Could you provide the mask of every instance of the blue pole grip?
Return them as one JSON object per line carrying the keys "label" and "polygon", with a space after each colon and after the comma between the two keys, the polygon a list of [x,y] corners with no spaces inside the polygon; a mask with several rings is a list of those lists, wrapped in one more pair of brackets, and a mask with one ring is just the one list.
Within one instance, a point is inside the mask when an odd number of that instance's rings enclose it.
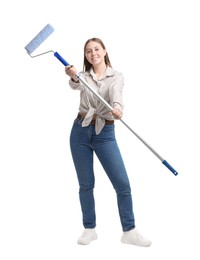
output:
{"label": "blue pole grip", "polygon": [[54,56],[65,66],[69,66],[70,65],[64,58],[60,56],[61,55],[56,52],[54,52]]}
{"label": "blue pole grip", "polygon": [[163,160],[162,163],[172,172],[175,176],[179,174],[178,173],[166,160]]}

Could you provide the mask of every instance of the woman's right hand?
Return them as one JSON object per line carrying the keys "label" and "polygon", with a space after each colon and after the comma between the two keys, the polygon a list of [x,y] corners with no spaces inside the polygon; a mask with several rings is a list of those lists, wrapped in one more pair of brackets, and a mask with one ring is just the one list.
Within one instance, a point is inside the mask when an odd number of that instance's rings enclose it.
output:
{"label": "woman's right hand", "polygon": [[65,72],[73,81],[78,82],[79,82],[78,78],[77,77],[77,72],[76,68],[72,65],[69,65],[65,67]]}

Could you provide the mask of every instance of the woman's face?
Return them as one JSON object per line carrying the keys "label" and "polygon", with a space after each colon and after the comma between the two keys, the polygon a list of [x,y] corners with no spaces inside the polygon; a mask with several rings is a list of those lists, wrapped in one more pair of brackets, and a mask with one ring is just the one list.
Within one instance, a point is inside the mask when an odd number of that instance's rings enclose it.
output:
{"label": "woman's face", "polygon": [[104,49],[103,48],[100,43],[94,41],[90,41],[86,46],[85,51],[86,60],[87,58],[88,62],[94,66],[99,64],[103,62],[105,63],[104,58],[106,54],[106,50]]}

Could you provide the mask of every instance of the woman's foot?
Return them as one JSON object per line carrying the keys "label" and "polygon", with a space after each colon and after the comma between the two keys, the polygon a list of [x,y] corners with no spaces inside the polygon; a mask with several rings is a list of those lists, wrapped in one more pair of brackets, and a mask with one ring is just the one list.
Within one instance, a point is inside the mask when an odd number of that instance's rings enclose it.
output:
{"label": "woman's foot", "polygon": [[83,232],[80,238],[78,239],[77,243],[83,245],[87,245],[91,243],[92,241],[97,239],[97,234],[95,230],[96,229],[90,229],[86,228]]}
{"label": "woman's foot", "polygon": [[133,229],[129,231],[124,232],[121,238],[121,242],[127,244],[132,244],[137,246],[146,247],[150,246],[151,245],[151,241],[150,241],[142,236],[137,230],[135,227],[134,229]]}

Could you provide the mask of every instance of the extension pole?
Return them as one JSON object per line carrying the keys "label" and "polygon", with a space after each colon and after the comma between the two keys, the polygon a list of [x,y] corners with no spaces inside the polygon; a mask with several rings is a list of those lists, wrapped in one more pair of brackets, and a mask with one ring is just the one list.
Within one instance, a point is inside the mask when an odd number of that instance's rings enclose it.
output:
{"label": "extension pole", "polygon": [[[121,119],[119,120],[136,136],[151,152],[167,167],[175,176],[179,173],[164,159],[143,139],[129,126]],[[110,111],[113,111],[113,108],[97,93],[82,77],[78,74],[76,75],[79,80],[95,95]],[[54,56],[65,66],[70,66],[70,64],[65,60],[56,52],[54,52]]]}

